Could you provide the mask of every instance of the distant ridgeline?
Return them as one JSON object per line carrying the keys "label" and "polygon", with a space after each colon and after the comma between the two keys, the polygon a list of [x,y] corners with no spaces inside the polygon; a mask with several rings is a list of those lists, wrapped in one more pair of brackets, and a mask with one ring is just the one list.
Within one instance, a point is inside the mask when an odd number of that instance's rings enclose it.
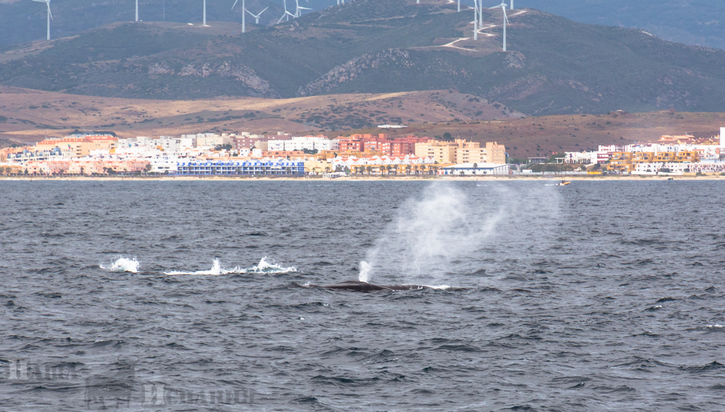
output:
{"label": "distant ridgeline", "polygon": [[[725,2],[714,0],[710,1],[688,2],[680,0],[589,0],[514,0],[517,8],[534,8],[585,23],[636,28],[643,29],[667,40],[688,44],[725,49]],[[74,36],[84,31],[117,22],[128,22],[135,20],[135,6],[133,1],[100,0],[91,2],[84,0],[64,0],[51,3],[53,18],[53,38]],[[27,1],[0,1],[0,48],[45,38],[45,5]],[[202,19],[201,1],[149,0],[139,0],[139,20],[149,22],[199,23]],[[276,24],[284,12],[282,0],[245,0],[247,11],[246,22],[251,25],[255,20],[250,14],[259,15],[259,25],[266,26]],[[207,18],[209,22],[242,22],[242,7],[230,10],[233,1],[207,1]],[[303,5],[317,11],[337,5],[338,0],[310,0]],[[473,6],[473,0],[460,0],[463,10]],[[496,6],[497,1],[484,2],[484,7]],[[289,0],[287,6],[294,13],[294,1]],[[439,0],[423,0],[423,3],[435,3]],[[355,1],[366,0],[346,0],[347,5]],[[444,5],[449,0],[440,0]]]}
{"label": "distant ridgeline", "polygon": [[[464,7],[459,14],[456,3],[426,1],[418,5],[412,0],[357,0],[267,27],[254,26],[252,18],[246,19],[247,33],[243,34],[239,24],[217,23],[203,28],[196,24],[120,23],[84,32],[77,37],[36,43],[35,49],[0,56],[0,84],[44,90],[90,95],[139,98],[183,99],[228,96],[290,97],[358,92],[369,93],[426,90],[456,90],[499,102],[528,115],[583,113],[604,113],[619,109],[636,112],[675,108],[680,111],[725,111],[725,51],[669,43],[640,30],[587,25],[531,9],[508,11],[507,52],[502,51],[501,10],[484,9],[478,39],[473,41],[473,11]],[[258,12],[266,2],[248,0],[245,6]],[[132,20],[133,8],[128,7],[116,20]],[[279,18],[283,11],[270,9],[266,18]],[[41,9],[37,17],[39,29],[44,29]],[[210,9],[210,21],[223,14]],[[22,1],[24,7],[42,5]],[[235,21],[241,21],[241,15],[231,14]]]}

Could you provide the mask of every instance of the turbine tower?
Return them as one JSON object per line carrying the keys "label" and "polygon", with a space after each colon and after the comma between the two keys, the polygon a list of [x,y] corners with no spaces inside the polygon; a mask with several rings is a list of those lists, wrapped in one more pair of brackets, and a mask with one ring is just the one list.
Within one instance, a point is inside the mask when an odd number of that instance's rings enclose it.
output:
{"label": "turbine tower", "polygon": [[207,26],[206,21],[206,0],[203,0],[203,26]]}
{"label": "turbine tower", "polygon": [[255,24],[258,25],[259,23],[259,19],[262,13],[268,9],[270,7],[267,7],[264,9],[256,15],[247,10],[246,12],[250,14],[251,16],[255,18]]}
{"label": "turbine tower", "polygon": [[[479,4],[478,11],[479,20],[478,24],[481,29],[483,28],[483,0],[479,0]],[[501,0],[503,1],[505,0]]]}
{"label": "turbine tower", "polygon": [[[245,19],[246,13],[245,15],[246,9],[245,4],[245,0],[242,0],[242,33],[245,33]],[[235,1],[231,9],[233,10],[234,8],[237,4],[239,0],[235,0]]]}
{"label": "turbine tower", "polygon": [[506,38],[506,26],[508,22],[508,20],[505,9],[506,9],[507,5],[505,4],[505,0],[502,0],[502,3],[498,6],[492,7],[489,9],[501,8],[503,13],[503,51],[507,51]]}
{"label": "turbine tower", "polygon": [[514,10],[514,0],[510,0],[510,10]]}
{"label": "turbine tower", "polygon": [[33,0],[33,1],[41,3],[45,3],[47,6],[47,40],[50,40],[50,22],[52,18],[52,14],[50,8],[50,0]]}
{"label": "turbine tower", "polygon": [[473,36],[474,40],[478,40],[478,13],[479,9],[478,4],[478,0],[474,0],[474,32]]}
{"label": "turbine tower", "polygon": [[136,0],[135,3],[135,21],[138,22],[139,20],[139,5],[138,0]]}

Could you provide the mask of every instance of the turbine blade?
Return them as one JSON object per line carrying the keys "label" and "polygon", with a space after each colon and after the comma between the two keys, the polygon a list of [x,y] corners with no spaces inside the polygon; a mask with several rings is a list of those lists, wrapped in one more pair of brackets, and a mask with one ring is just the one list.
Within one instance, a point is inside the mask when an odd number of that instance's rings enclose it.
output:
{"label": "turbine blade", "polygon": [[48,0],[47,5],[47,7],[48,13],[50,17],[51,21],[53,18],[53,17],[50,7],[50,3]]}
{"label": "turbine blade", "polygon": [[259,14],[260,15],[270,7],[266,7],[266,8],[262,10]]}
{"label": "turbine blade", "polygon": [[231,6],[232,11],[237,4],[239,0],[235,0],[235,1],[232,7]]}

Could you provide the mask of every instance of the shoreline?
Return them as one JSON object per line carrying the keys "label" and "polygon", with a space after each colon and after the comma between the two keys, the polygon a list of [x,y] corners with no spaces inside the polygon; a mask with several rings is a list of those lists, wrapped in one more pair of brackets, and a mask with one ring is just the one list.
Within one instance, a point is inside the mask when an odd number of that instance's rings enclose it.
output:
{"label": "shoreline", "polygon": [[632,175],[605,175],[583,176],[524,176],[520,175],[514,176],[424,176],[353,176],[333,178],[315,177],[253,177],[231,176],[126,176],[122,177],[98,176],[51,177],[45,176],[0,176],[0,181],[171,181],[272,181],[328,182],[333,181],[347,182],[356,181],[366,182],[371,181],[468,181],[558,181],[564,180],[571,181],[657,181],[680,180],[692,181],[703,180],[725,180],[725,176],[719,174],[698,176],[692,175],[664,176]]}

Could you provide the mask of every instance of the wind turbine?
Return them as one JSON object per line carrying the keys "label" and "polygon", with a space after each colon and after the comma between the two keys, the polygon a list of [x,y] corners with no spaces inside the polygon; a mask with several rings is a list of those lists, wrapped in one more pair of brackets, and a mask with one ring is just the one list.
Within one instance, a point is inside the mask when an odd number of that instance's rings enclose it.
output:
{"label": "wind turbine", "polygon": [[50,0],[33,0],[33,1],[41,3],[45,3],[47,6],[47,40],[50,40],[50,21],[52,18],[52,14],[50,8]]}
{"label": "wind turbine", "polygon": [[259,23],[259,19],[262,13],[268,9],[270,7],[267,7],[264,9],[256,15],[247,10],[246,12],[250,14],[251,16],[255,18],[255,24],[258,25]]}
{"label": "wind turbine", "polygon": [[502,3],[498,6],[492,7],[489,9],[501,8],[503,13],[503,51],[507,51],[506,42],[506,26],[508,22],[508,20],[505,9],[506,9],[507,5],[505,4],[505,0],[502,0]]}
{"label": "wind turbine", "polygon": [[[242,33],[245,33],[245,18],[246,14],[245,13],[246,9],[245,4],[245,0],[242,0]],[[237,4],[239,0],[235,0],[235,1],[231,9],[233,10],[234,8]]]}
{"label": "wind turbine", "polygon": [[295,18],[301,17],[301,10],[313,10],[310,8],[303,7],[299,5],[299,0],[295,0],[296,9],[294,15]]}
{"label": "wind turbine", "polygon": [[290,16],[294,18],[295,16],[287,10],[286,4],[286,0],[283,0],[284,8],[284,13],[277,22],[278,24],[282,22],[282,20],[286,18],[286,21],[289,21],[289,18]]}

